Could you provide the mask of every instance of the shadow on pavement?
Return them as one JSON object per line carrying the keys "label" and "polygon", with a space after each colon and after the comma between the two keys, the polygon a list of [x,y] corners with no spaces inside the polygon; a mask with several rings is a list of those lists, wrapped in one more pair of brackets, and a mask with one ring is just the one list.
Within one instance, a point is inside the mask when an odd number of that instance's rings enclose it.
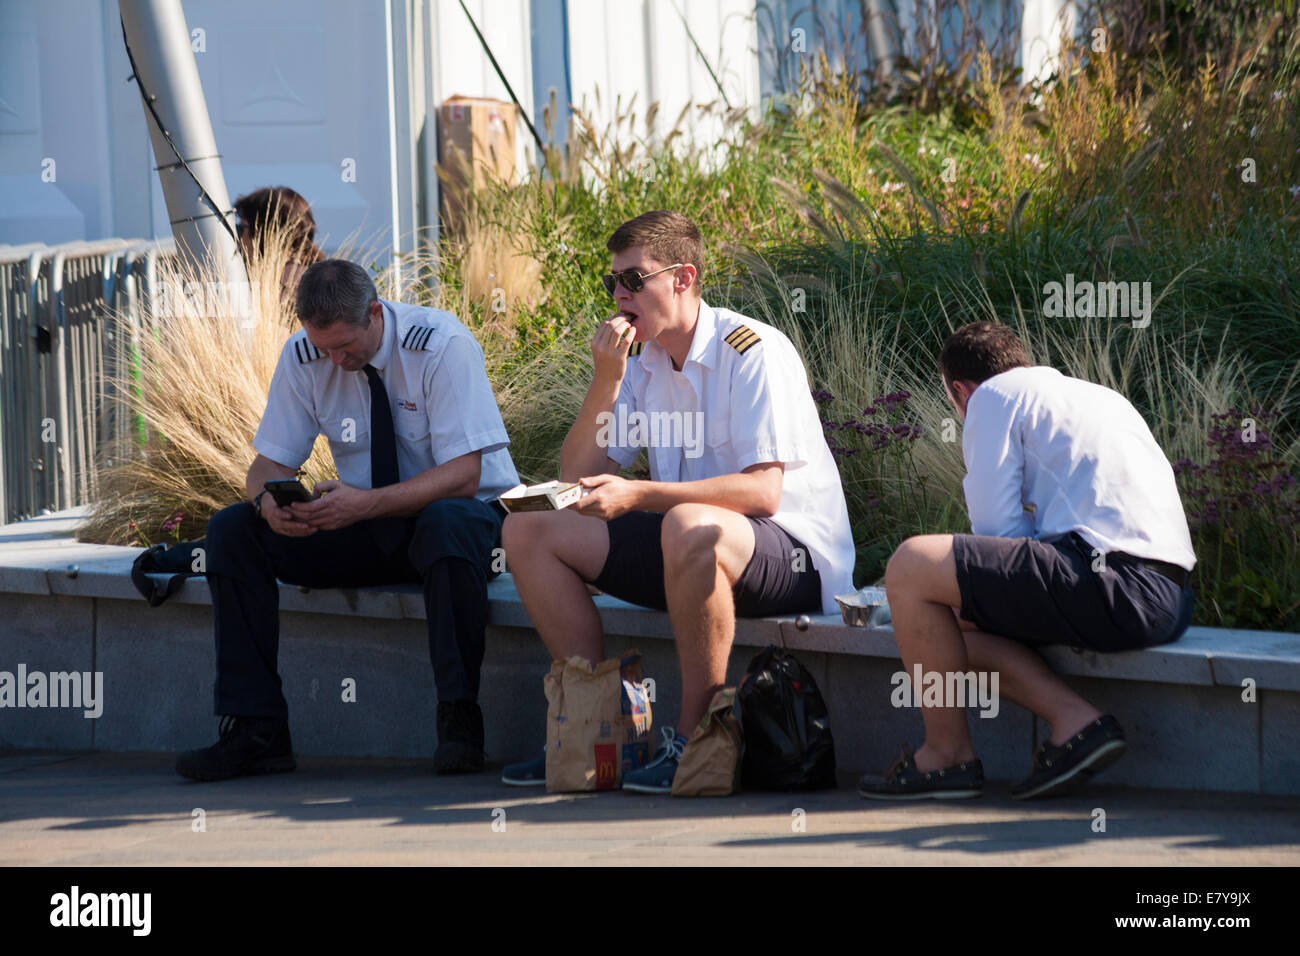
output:
{"label": "shadow on pavement", "polygon": [[[1092,783],[1086,791],[1053,801],[1011,801],[1005,781],[994,781],[983,798],[969,801],[925,801],[906,804],[866,801],[856,795],[851,775],[842,775],[840,790],[798,794],[748,792],[730,797],[687,800],[628,793],[548,794],[542,789],[512,788],[499,783],[499,766],[471,776],[435,777],[427,760],[300,758],[297,772],[198,785],[174,775],[172,754],[22,752],[0,753],[0,823],[51,819],[50,831],[94,831],[168,819],[189,819],[195,807],[209,814],[235,814],[296,824],[369,823],[386,827],[488,824],[495,809],[504,808],[512,822],[561,825],[783,815],[800,810],[817,824],[797,834],[717,842],[720,847],[777,848],[823,844],[984,853],[1068,847],[1102,839],[1161,838],[1186,848],[1231,848],[1300,845],[1300,798],[1137,790]],[[1106,810],[1106,834],[1092,830],[1095,807]],[[923,825],[898,826],[900,811]]]}

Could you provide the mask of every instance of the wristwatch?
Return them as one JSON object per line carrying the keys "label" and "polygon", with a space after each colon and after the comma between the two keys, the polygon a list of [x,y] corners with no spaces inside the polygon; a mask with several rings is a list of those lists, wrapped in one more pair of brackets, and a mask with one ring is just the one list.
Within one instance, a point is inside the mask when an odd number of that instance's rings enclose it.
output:
{"label": "wristwatch", "polygon": [[268,493],[267,489],[263,489],[254,498],[252,502],[256,514],[258,518],[262,518],[262,510],[260,502],[262,496]]}

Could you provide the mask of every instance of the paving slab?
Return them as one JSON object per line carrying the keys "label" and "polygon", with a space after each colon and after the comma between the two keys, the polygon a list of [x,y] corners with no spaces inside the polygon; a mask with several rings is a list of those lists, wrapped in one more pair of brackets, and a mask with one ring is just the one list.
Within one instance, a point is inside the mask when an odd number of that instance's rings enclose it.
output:
{"label": "paving slab", "polygon": [[174,775],[172,754],[130,753],[19,752],[0,755],[0,865],[926,865],[1082,865],[1086,866],[1289,865],[1300,863],[1300,798],[1128,789],[1096,779],[1085,792],[1058,800],[1022,803],[1011,800],[1002,781],[977,800],[903,805],[863,801],[844,774],[840,789],[809,794],[747,793],[725,798],[686,800],[618,792],[562,795],[502,786],[496,768],[482,774],[447,778],[433,775],[428,761],[304,758],[297,773],[194,785]]}

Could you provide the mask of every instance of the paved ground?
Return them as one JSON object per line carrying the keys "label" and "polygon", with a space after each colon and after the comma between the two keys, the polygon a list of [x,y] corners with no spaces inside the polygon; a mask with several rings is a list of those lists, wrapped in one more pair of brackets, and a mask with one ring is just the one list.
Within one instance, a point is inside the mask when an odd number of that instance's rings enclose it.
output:
{"label": "paved ground", "polygon": [[[1095,781],[1084,794],[1049,802],[1021,803],[1009,799],[1006,781],[995,781],[981,800],[907,805],[868,803],[848,788],[808,795],[748,794],[722,799],[677,800],[624,793],[557,795],[502,786],[495,773],[455,778],[435,778],[427,761],[301,759],[297,773],[200,785],[178,779],[167,754],[0,753],[0,865],[353,864],[852,864],[1300,865],[1300,798],[1128,790]],[[1105,810],[1105,832],[1094,832],[1095,809]],[[195,832],[196,809],[203,810],[204,832]]]}

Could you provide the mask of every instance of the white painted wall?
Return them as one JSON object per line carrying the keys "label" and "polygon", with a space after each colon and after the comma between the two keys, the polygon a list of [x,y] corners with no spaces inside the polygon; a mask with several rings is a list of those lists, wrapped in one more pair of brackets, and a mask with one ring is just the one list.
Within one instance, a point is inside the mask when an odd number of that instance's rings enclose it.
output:
{"label": "white painted wall", "polygon": [[[0,1],[0,242],[56,241],[98,234],[111,222],[111,209],[107,201],[108,177],[103,161],[105,122],[99,77],[103,71],[96,6],[61,0],[40,4]],[[85,149],[87,142],[99,143],[100,149]],[[82,27],[85,18],[93,22],[88,29]]]}
{"label": "white painted wall", "polygon": [[[323,245],[333,247],[355,233],[372,241],[391,228],[392,161],[388,115],[386,5],[380,0],[357,2],[321,2],[314,0],[186,0],[185,9],[190,30],[205,29],[206,52],[195,54],[231,198],[266,185],[289,185],[311,202]],[[169,226],[156,175],[152,180],[151,225],[156,235],[165,235]],[[143,114],[138,100],[134,105],[143,132]],[[354,169],[355,182],[343,174]]]}
{"label": "white painted wall", "polygon": [[[184,0],[189,28],[202,31],[204,51],[195,53],[231,198],[265,185],[291,185],[310,200],[327,250],[356,235],[365,245],[410,247],[412,235],[436,211],[436,106],[452,94],[508,98],[456,0]],[[130,82],[115,0],[0,0],[0,243],[52,242],[113,236],[162,237],[171,235],[137,88]],[[776,38],[788,44],[791,23],[845,23],[852,29],[860,0],[465,0],[516,93],[544,136],[543,112],[553,88],[565,114],[567,98],[587,109],[600,129],[629,107],[641,118],[652,101],[661,104],[652,130],[638,122],[637,136],[663,137],[686,104],[720,101],[721,94],[704,61],[712,67],[728,100],[755,113],[772,89]],[[1067,0],[1024,0],[1026,28],[1019,49],[1031,76],[1051,67],[1058,15]],[[686,128],[700,144],[717,138],[721,120],[691,113]],[[520,168],[533,152],[531,137],[520,125]],[[355,182],[345,181],[344,162],[355,163]],[[897,0],[901,12],[916,0]]]}
{"label": "white painted wall", "polygon": [[1082,23],[1078,5],[1068,0],[1025,0],[1024,15],[1020,39],[1020,61],[1026,82],[1045,79],[1056,69],[1061,48],[1060,39],[1063,27],[1068,37],[1086,34],[1096,23]]}
{"label": "white painted wall", "polygon": [[[358,232],[370,236],[391,232],[392,154],[387,113],[385,0],[186,0],[185,9],[191,31],[201,30],[205,51],[195,53],[231,198],[263,185],[290,185],[310,199],[327,248]],[[21,0],[0,0],[0,105],[0,152],[0,242],[53,241],[110,236],[167,237],[171,231],[147,134],[140,95],[130,76],[115,0],[49,0],[38,5]],[[41,182],[41,158],[56,161],[57,181]],[[356,182],[343,181],[342,160],[356,161]],[[30,221],[37,213],[44,221],[38,229]]]}
{"label": "white painted wall", "polygon": [[[666,135],[687,103],[704,104],[726,100],[757,114],[761,102],[753,0],[568,0],[568,12],[571,85],[574,102],[585,110],[599,130],[611,125],[619,113],[635,112],[637,134],[646,135],[643,121],[650,103],[660,104],[650,137]],[[700,117],[693,109],[684,125],[698,142],[705,143],[716,137],[721,128],[720,117]]]}
{"label": "white painted wall", "polygon": [[[794,90],[800,64],[824,51],[833,70],[844,65],[859,69],[865,66],[863,52],[866,48],[862,0],[755,0],[762,98]],[[1076,3],[1071,0],[980,0],[965,5],[985,40],[990,46],[998,39],[1013,54],[1027,79],[1042,79],[1051,73],[1059,51],[1059,33],[1063,21],[1073,36],[1078,16]],[[936,24],[937,0],[891,0],[905,55],[913,58],[918,54],[919,23],[925,22],[940,33],[945,49],[954,49],[963,25],[960,14],[949,1],[946,5],[947,16]],[[806,54],[794,53],[795,30]],[[1020,33],[1013,36],[1011,30],[1019,21]]]}

